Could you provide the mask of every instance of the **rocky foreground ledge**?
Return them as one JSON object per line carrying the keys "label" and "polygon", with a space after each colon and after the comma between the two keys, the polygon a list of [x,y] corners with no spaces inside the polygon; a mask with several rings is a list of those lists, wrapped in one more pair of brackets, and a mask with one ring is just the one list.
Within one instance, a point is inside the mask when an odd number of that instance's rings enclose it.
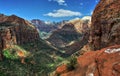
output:
{"label": "rocky foreground ledge", "polygon": [[104,48],[100,50],[87,52],[81,56],[77,58],[77,65],[75,69],[71,71],[68,71],[67,66],[68,65],[64,65],[60,66],[56,69],[56,74],[55,76],[59,74],[61,76],[120,76],[120,45],[114,45],[116,46],[112,46],[105,48]]}

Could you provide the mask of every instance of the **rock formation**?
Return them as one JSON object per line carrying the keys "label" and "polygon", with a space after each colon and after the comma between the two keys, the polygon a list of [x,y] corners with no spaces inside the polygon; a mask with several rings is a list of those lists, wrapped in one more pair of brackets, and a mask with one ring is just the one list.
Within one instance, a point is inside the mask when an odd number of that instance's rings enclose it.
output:
{"label": "rock formation", "polygon": [[80,37],[82,37],[84,33],[88,32],[89,30],[89,26],[87,25],[90,25],[90,20],[89,19],[85,20],[79,19],[80,18],[76,18],[67,22],[63,25],[60,26],[62,27],[58,27],[60,28],[53,32],[53,33],[47,40],[57,47],[65,47],[71,45],[73,43],[75,42],[73,41],[80,39]]}
{"label": "rock formation", "polygon": [[65,50],[65,54],[70,55],[81,49],[88,41],[89,35],[89,30],[91,22],[91,17],[89,16],[87,16],[83,18],[82,19],[78,18],[73,19],[67,22],[63,25],[61,25],[61,27],[52,33],[52,34],[47,40],[54,46],[62,50]]}
{"label": "rock formation", "polygon": [[60,47],[58,48],[63,47],[64,47],[69,43],[74,40],[79,39],[79,37],[82,35],[78,33],[75,28],[73,24],[69,23],[70,24],[65,24],[62,28],[55,31],[53,33],[47,40],[53,45],[56,47]]}
{"label": "rock formation", "polygon": [[78,56],[77,63],[78,61],[76,68],[72,71],[68,71],[68,70],[65,66],[65,64],[63,68],[63,66],[58,67],[56,71],[56,74],[60,74],[60,76],[119,76],[120,74],[120,54],[119,56],[120,52],[120,45],[116,45],[114,46],[109,47],[99,50],[95,51],[87,52],[83,55],[79,57]]}
{"label": "rock formation", "polygon": [[2,14],[0,16],[0,51],[4,50],[3,49],[9,48],[12,46],[10,45],[17,44],[19,45],[27,43],[28,42],[34,41],[39,39],[39,35],[35,27],[27,21],[14,15],[8,16],[6,16]]}
{"label": "rock formation", "polygon": [[[74,70],[70,71],[64,65],[64,69],[61,65],[57,70],[56,68],[56,74],[60,75],[61,76],[120,76],[120,42],[120,32],[119,34],[120,28],[120,1],[118,0],[100,0],[100,1],[94,11],[92,17],[92,22],[90,36],[90,42],[89,40],[92,49],[97,51],[92,51],[84,53],[83,55],[79,56],[77,60],[77,64]],[[60,70],[61,67],[62,67],[63,70]],[[101,49],[102,50],[97,50],[97,49]]]}
{"label": "rock formation", "polygon": [[112,45],[116,44],[120,44],[120,32],[119,34],[120,28],[120,1],[118,0],[101,0],[97,6],[96,7],[93,13],[92,18],[91,32],[90,41],[91,44],[89,45],[92,45],[93,50],[101,49],[101,48]]}

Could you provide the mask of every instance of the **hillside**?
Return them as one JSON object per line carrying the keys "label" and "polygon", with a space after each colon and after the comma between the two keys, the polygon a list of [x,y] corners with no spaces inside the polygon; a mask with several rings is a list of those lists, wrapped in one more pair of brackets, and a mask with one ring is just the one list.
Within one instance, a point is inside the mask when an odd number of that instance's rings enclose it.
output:
{"label": "hillside", "polygon": [[[39,36],[39,34],[37,30],[32,24],[25,20],[21,18],[14,15],[8,16],[1,14],[0,17],[0,60],[1,58],[0,67],[0,75],[5,76],[21,76],[30,75],[28,76],[40,75],[45,76],[55,68],[57,61],[56,63],[57,58],[58,58],[63,54],[60,52],[56,49],[50,45],[47,44],[46,41],[42,40]],[[55,58],[56,56],[56,60]]]}

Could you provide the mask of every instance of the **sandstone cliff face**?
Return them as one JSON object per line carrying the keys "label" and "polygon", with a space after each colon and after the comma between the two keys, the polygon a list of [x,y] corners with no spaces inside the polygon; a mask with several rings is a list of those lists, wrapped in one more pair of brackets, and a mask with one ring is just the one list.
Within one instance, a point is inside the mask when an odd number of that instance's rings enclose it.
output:
{"label": "sandstone cliff face", "polygon": [[89,29],[91,25],[91,17],[89,16],[84,16],[82,19],[78,18],[73,19],[67,22],[70,23],[74,24],[74,26],[77,32],[81,33],[81,34],[89,31]]}
{"label": "sandstone cliff face", "polygon": [[90,42],[93,48],[93,50],[96,50],[107,46],[116,44],[120,44],[120,32],[119,34],[120,28],[120,1],[118,0],[101,0],[95,9],[92,16],[92,20],[91,33]]}
{"label": "sandstone cliff face", "polygon": [[69,71],[69,73],[67,69],[65,66],[66,65],[58,67],[56,71],[57,74],[60,74],[60,76],[120,76],[120,54],[119,56],[120,52],[120,45],[116,45],[114,46],[108,47],[97,51],[93,51],[85,53],[85,54],[79,57],[78,57],[77,61],[78,63],[76,67],[73,71]]}
{"label": "sandstone cliff face", "polygon": [[27,21],[14,15],[10,16],[0,15],[0,51],[1,51],[6,48],[10,48],[12,44],[13,45],[16,44],[20,45],[28,42],[34,41],[39,39],[39,35],[35,27]]}

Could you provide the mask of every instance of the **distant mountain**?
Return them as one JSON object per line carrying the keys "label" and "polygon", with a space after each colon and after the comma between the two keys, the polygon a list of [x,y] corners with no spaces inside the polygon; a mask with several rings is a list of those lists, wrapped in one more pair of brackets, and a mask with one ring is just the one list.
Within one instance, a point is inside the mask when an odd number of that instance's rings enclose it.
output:
{"label": "distant mountain", "polygon": [[77,31],[77,32],[82,33],[84,33],[88,31],[91,25],[91,17],[89,16],[84,16],[84,17],[80,19],[81,18],[76,18],[68,21],[68,23],[70,23],[74,24],[75,28]]}
{"label": "distant mountain", "polygon": [[55,31],[57,29],[66,22],[65,20],[60,22],[56,22],[44,21],[38,19],[35,19],[31,20],[31,22],[34,26],[35,24],[35,27],[41,32],[39,33],[41,38],[44,39],[48,38],[52,33],[52,31]]}
{"label": "distant mountain", "polygon": [[31,23],[35,25],[41,32],[47,32],[47,33],[52,31],[53,30],[57,29],[57,27],[58,23],[47,22],[46,20],[46,22],[38,19],[35,19],[31,20]]}
{"label": "distant mountain", "polygon": [[51,41],[51,44],[57,47],[64,47],[69,43],[74,40],[79,39],[79,37],[82,35],[78,33],[75,28],[73,24],[66,24],[60,29],[58,29],[52,33],[52,35],[47,39],[50,43]]}
{"label": "distant mountain", "polygon": [[[58,27],[60,28],[55,31],[54,30],[48,39],[45,39],[51,43],[51,45],[52,45],[56,47],[66,51],[67,54],[71,54],[79,50],[88,40],[89,36],[89,30],[90,26],[91,22],[90,24],[91,20],[89,19],[84,20],[77,18],[74,19],[69,21],[68,21],[62,25]],[[83,43],[84,41],[85,43]]]}

